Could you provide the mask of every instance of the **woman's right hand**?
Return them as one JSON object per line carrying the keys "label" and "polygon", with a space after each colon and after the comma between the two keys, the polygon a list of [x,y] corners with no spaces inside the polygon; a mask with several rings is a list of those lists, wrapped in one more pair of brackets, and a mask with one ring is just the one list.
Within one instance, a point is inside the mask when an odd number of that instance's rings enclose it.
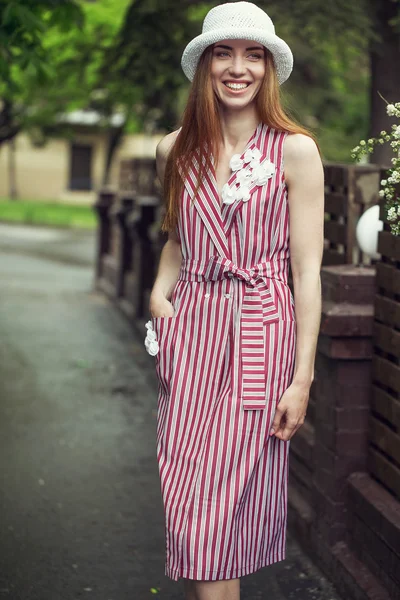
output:
{"label": "woman's right hand", "polygon": [[173,317],[175,312],[174,308],[172,304],[165,296],[161,295],[150,295],[150,302],[149,309],[152,317],[156,318],[159,317]]}

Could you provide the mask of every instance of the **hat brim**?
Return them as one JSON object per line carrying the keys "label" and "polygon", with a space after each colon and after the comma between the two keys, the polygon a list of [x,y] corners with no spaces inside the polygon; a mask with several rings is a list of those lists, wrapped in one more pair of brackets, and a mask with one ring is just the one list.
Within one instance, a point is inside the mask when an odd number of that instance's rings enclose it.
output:
{"label": "hat brim", "polygon": [[207,47],[219,41],[231,39],[239,39],[255,41],[266,47],[273,54],[278,80],[280,84],[287,80],[293,68],[293,55],[288,45],[285,41],[274,34],[271,34],[262,29],[230,27],[232,28],[223,28],[201,34],[193,39],[186,47],[182,55],[181,64],[183,70],[187,78],[192,82],[201,55]]}

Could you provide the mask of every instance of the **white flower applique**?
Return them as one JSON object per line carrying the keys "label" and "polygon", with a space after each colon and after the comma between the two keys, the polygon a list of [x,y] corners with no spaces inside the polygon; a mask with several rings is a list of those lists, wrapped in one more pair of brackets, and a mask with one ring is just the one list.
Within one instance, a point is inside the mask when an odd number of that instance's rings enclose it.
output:
{"label": "white flower applique", "polygon": [[156,334],[153,328],[151,319],[145,325],[147,330],[147,334],[144,343],[146,350],[151,356],[155,356],[159,351],[159,345],[156,336]]}
{"label": "white flower applique", "polygon": [[250,198],[250,188],[254,185],[260,186],[265,184],[275,173],[275,165],[268,159],[261,163],[262,153],[257,147],[245,151],[243,160],[239,154],[233,155],[229,165],[232,171],[236,173],[236,178],[235,187],[231,188],[227,182],[222,189],[222,202],[229,205],[239,199],[246,203]]}

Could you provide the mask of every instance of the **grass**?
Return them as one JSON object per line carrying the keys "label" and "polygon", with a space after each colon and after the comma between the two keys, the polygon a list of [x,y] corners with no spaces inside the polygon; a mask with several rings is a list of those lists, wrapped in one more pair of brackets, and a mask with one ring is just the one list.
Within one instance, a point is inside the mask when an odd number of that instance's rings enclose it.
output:
{"label": "grass", "polygon": [[82,206],[63,204],[53,202],[30,200],[12,200],[5,198],[0,198],[0,221],[5,222],[22,224],[52,226],[66,228],[74,228],[95,229],[97,225],[97,216],[94,210],[91,206]]}

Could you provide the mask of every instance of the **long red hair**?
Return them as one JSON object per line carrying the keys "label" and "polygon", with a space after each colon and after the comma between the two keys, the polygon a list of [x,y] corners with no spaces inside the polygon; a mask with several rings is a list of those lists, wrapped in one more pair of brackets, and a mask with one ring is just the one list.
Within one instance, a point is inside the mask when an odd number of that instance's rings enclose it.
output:
{"label": "long red hair", "polygon": [[[219,150],[222,140],[222,132],[218,100],[213,89],[211,77],[211,64],[213,53],[213,45],[205,49],[200,58],[191,87],[187,103],[182,118],[181,129],[169,153],[167,160],[163,185],[166,210],[160,229],[165,232],[173,231],[177,224],[183,181],[187,176],[195,154],[199,164],[199,170],[197,182],[197,189],[200,185],[205,173],[212,167],[212,155],[218,163]],[[266,62],[265,75],[255,100],[257,113],[259,121],[274,129],[291,133],[302,133],[312,138],[321,152],[314,135],[308,130],[299,124],[285,113],[281,104],[280,87],[273,61],[273,55],[266,49]]]}

